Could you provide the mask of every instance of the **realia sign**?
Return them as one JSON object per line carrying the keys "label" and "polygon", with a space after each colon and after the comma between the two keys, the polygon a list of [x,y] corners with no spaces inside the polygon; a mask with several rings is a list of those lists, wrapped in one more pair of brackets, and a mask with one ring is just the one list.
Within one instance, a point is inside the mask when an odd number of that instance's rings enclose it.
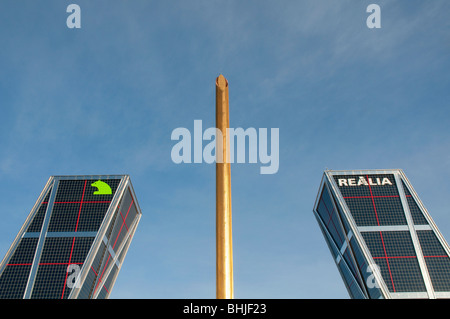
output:
{"label": "realia sign", "polygon": [[339,178],[338,181],[338,185],[339,187],[344,186],[362,186],[360,185],[369,186],[378,186],[389,185],[393,185],[393,183],[386,177],[372,178],[361,176],[358,177],[360,178]]}

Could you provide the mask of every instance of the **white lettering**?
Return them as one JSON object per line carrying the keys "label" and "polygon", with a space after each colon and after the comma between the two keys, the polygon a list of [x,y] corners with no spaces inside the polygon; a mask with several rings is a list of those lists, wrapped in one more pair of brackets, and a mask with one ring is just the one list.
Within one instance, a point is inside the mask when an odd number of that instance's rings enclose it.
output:
{"label": "white lettering", "polygon": [[262,314],[266,313],[266,305],[264,304],[243,304],[245,303],[239,304],[235,304],[229,303],[227,309],[227,313],[230,314],[238,314],[244,316],[248,314]]}
{"label": "white lettering", "polygon": [[358,182],[358,186],[362,185],[366,185],[367,186],[368,184],[364,177],[362,176],[360,176]]}
{"label": "white lettering", "polygon": [[271,128],[271,152],[270,157],[267,153],[267,129],[261,129],[260,127],[259,132],[260,136],[259,141],[259,156],[261,163],[265,164],[270,163],[270,165],[266,167],[260,167],[260,174],[274,174],[278,171],[279,165],[279,128]]}
{"label": "white lettering", "polygon": [[338,179],[339,186],[348,186],[347,181],[347,179]]}
{"label": "white lettering", "polygon": [[230,163],[233,163],[234,155],[234,137],[236,137],[237,145],[237,163],[245,163],[245,147],[246,145],[245,140],[247,135],[249,138],[249,163],[257,163],[257,133],[255,128],[249,128],[245,131],[241,128],[232,129],[234,128],[229,128],[228,131],[229,140],[230,158]]}
{"label": "white lettering", "polygon": [[367,13],[372,12],[374,12],[373,13],[369,15],[366,21],[366,23],[367,27],[371,29],[376,28],[381,28],[381,10],[379,5],[375,4],[371,4],[367,7],[366,11]]}
{"label": "white lettering", "polygon": [[376,277],[375,273],[380,274],[380,269],[378,265],[376,264],[369,264],[366,271],[370,274],[367,279],[366,281],[368,288],[380,288],[380,286],[376,278]]}
{"label": "white lettering", "polygon": [[75,264],[69,264],[67,268],[67,273],[74,272],[67,276],[67,287],[71,289],[74,288],[80,288],[79,275],[81,269],[80,269],[79,265]]}
{"label": "white lettering", "polygon": [[337,179],[338,183],[338,186],[363,186],[361,185],[368,186],[378,186],[389,185],[393,185],[393,183],[386,177],[382,178],[376,177],[378,178],[369,178],[366,180],[363,176],[359,176],[359,178],[357,182],[355,178],[342,179],[342,178]]}
{"label": "white lettering", "polygon": [[203,139],[202,132],[202,121],[200,120],[194,120],[194,135],[193,139],[194,145],[194,163],[202,163],[202,151],[203,147],[202,143]]}
{"label": "white lettering", "polygon": [[[193,138],[193,151],[194,163],[202,163],[204,161],[209,164],[214,163],[234,163],[236,144],[236,155],[237,163],[246,163],[246,150],[248,147],[248,159],[249,163],[257,163],[258,155],[260,163],[269,165],[260,167],[260,174],[276,174],[279,168],[279,128],[271,128],[270,153],[268,147],[267,128],[260,128],[258,132],[255,128],[249,128],[245,130],[241,128],[227,128],[227,133],[225,137],[219,129],[215,128],[208,128],[202,133],[203,129],[201,120],[194,120],[194,129],[193,136],[187,128],[177,128],[172,131],[171,139],[180,141],[173,146],[171,153],[171,157],[174,163],[191,163],[191,135]],[[223,143],[227,143],[228,154],[223,154]],[[203,149],[203,140],[210,141]],[[248,144],[245,142],[248,136]]]}
{"label": "white lettering", "polygon": [[73,28],[81,28],[81,10],[78,4],[71,4],[67,7],[66,11],[67,13],[72,12],[74,12],[68,16],[66,22],[67,27],[72,29]]}
{"label": "white lettering", "polygon": [[[173,162],[178,164],[183,162],[184,163],[191,163],[191,135],[188,129],[184,128],[177,128],[171,132],[171,140],[179,140],[180,136],[183,139],[172,147],[171,156]],[[182,151],[182,155],[180,155],[180,151]]]}
{"label": "white lettering", "polygon": [[[203,139],[206,140],[211,140],[213,135],[215,139],[206,145],[203,151],[203,158],[205,162],[209,164],[213,163],[216,159],[216,154],[219,149],[220,153],[221,154],[217,154],[218,159],[222,159],[222,148],[217,149],[216,144],[217,142],[222,140],[222,134],[220,130],[215,128],[210,128],[206,129],[203,135]],[[213,152],[214,150],[214,154],[213,156]]]}
{"label": "white lettering", "polygon": [[193,314],[191,313],[198,314],[209,314],[212,316],[214,316],[216,312],[218,306],[201,306],[193,305],[193,303],[192,303],[188,306],[184,306],[183,313],[188,314]]}

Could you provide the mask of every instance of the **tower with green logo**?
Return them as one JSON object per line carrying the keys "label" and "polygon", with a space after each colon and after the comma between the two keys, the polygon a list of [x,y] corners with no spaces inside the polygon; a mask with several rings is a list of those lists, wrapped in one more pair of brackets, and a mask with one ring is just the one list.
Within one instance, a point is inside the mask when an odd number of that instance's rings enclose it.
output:
{"label": "tower with green logo", "polygon": [[85,299],[108,298],[110,294],[141,217],[141,212],[129,175],[91,175],[87,176],[51,176],[26,220],[0,265],[0,298],[50,299],[68,299],[81,298]]}

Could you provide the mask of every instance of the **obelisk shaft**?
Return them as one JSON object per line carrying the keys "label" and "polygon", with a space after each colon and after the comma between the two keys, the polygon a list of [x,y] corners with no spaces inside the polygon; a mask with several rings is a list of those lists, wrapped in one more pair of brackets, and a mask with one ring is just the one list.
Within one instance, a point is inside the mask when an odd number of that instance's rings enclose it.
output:
{"label": "obelisk shaft", "polygon": [[[222,132],[221,134],[216,134],[216,299],[231,299],[234,297],[233,284],[233,261],[232,238],[231,189],[231,176],[229,156],[229,141],[228,137],[229,119],[229,107],[228,84],[227,80],[221,74],[216,80],[216,128]],[[222,135],[222,140],[219,139]]]}

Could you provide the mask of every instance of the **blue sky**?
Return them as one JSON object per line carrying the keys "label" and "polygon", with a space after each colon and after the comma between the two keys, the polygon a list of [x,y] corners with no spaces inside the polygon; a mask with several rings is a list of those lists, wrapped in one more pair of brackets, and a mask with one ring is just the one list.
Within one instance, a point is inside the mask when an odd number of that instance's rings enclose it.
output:
{"label": "blue sky", "polygon": [[[194,119],[202,119],[204,128],[215,126],[215,79],[221,73],[228,79],[230,96],[230,127],[279,128],[279,171],[272,175],[259,175],[260,164],[233,164],[232,169],[232,189],[235,298],[349,298],[346,290],[312,213],[313,206],[324,169],[367,169],[402,168],[410,180],[445,237],[450,240],[450,58],[450,3],[446,1],[375,0],[367,1],[297,0],[191,1],[21,1],[3,0],[0,4],[0,201],[2,206],[0,229],[0,254],[2,259],[50,175],[130,174],[143,216],[110,298],[215,298],[215,166],[206,164],[174,164],[170,156],[172,147],[171,132],[180,126],[193,130]],[[366,8],[371,2],[381,6],[381,29],[368,29]],[[68,29],[66,8],[73,2],[81,7],[81,29]]]}

